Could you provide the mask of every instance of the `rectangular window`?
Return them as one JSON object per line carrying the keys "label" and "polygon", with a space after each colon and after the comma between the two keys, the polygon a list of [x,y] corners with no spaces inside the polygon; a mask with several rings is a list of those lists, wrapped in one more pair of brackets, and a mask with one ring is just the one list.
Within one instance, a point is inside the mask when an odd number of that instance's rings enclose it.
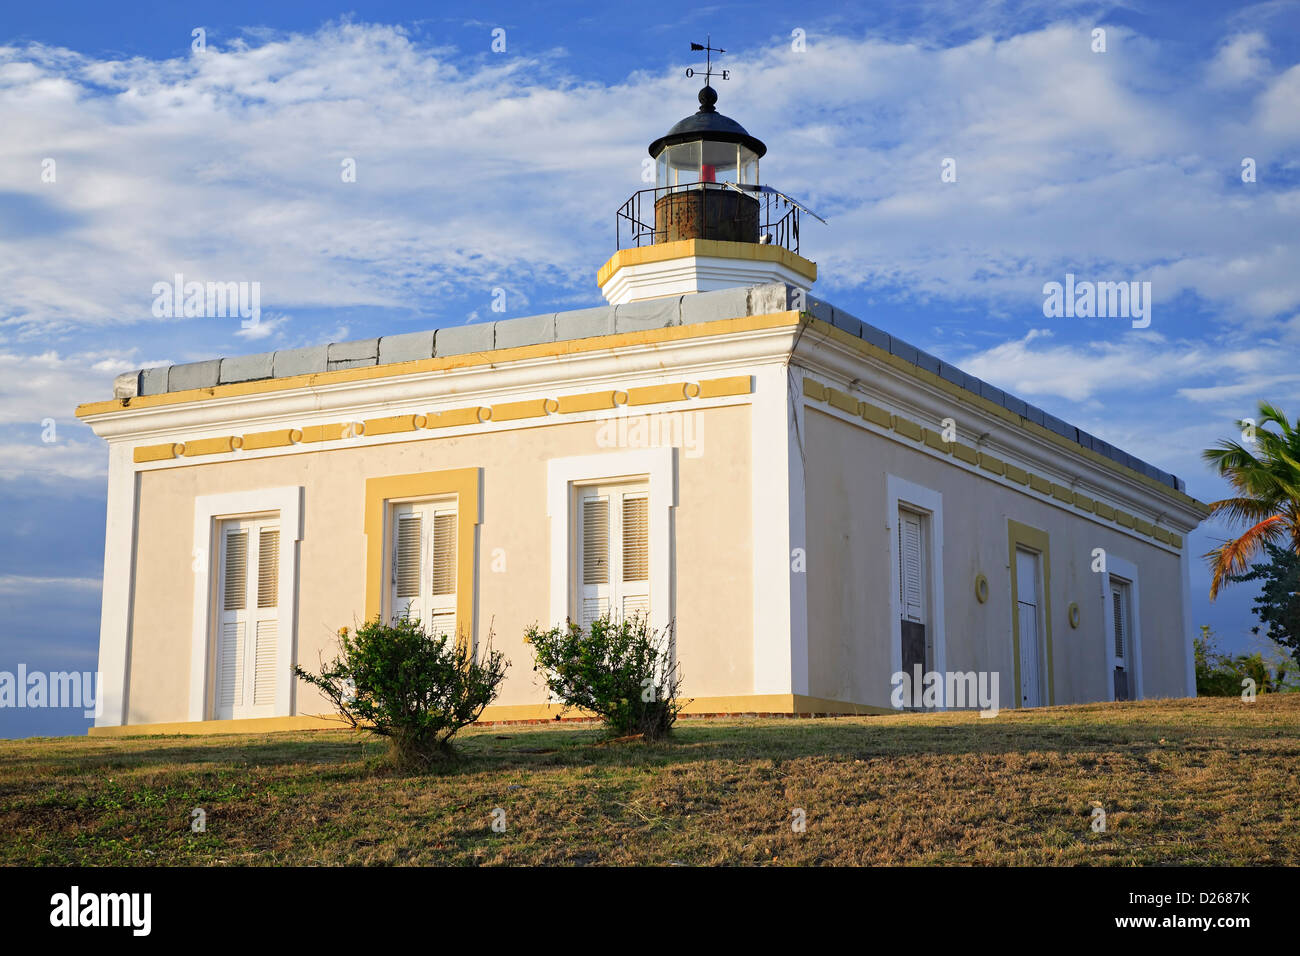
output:
{"label": "rectangular window", "polygon": [[616,619],[638,615],[648,617],[650,610],[649,498],[646,484],[584,486],[577,489],[576,521],[577,557],[575,605],[578,613],[571,615],[586,628],[595,619],[607,614]]}
{"label": "rectangular window", "polygon": [[229,520],[220,522],[218,582],[219,600],[216,625],[214,717],[219,720],[275,715],[278,676],[280,542],[279,517]]}
{"label": "rectangular window", "polygon": [[427,633],[455,637],[458,632],[457,609],[457,567],[458,512],[456,499],[447,499],[396,504],[392,506],[390,528],[390,590],[389,615],[391,619],[419,620]]}

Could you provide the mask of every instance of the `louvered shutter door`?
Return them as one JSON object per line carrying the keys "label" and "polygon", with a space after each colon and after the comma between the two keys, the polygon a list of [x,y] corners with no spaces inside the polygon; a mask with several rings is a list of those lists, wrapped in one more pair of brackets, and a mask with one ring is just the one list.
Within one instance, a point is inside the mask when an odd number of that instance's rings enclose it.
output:
{"label": "louvered shutter door", "polygon": [[276,519],[249,519],[226,522],[221,535],[220,576],[220,607],[215,658],[214,716],[220,720],[275,715],[279,668],[279,625],[280,535]]}
{"label": "louvered shutter door", "polygon": [[254,628],[255,645],[251,673],[252,678],[251,703],[254,708],[268,708],[271,714],[274,710],[277,678],[279,581],[279,529],[272,526],[259,528],[258,539],[259,543],[257,565],[257,595]]}
{"label": "louvered shutter door", "polygon": [[920,519],[913,515],[902,512],[899,525],[900,545],[900,605],[902,618],[909,621],[924,622],[922,540]]}
{"label": "louvered shutter door", "polygon": [[1114,652],[1117,662],[1123,662],[1125,658],[1127,640],[1124,602],[1124,596],[1121,588],[1113,588],[1112,593],[1114,636]]}
{"label": "louvered shutter door", "polygon": [[236,710],[243,707],[245,677],[244,664],[246,649],[248,562],[248,531],[227,527],[221,537],[221,611],[218,624],[218,645],[216,650],[215,715],[218,719],[232,719]]}
{"label": "louvered shutter door", "polygon": [[458,514],[455,502],[426,502],[394,504],[393,512],[391,552],[392,558],[392,615],[394,619],[405,618],[419,621],[426,634],[457,636]]}
{"label": "louvered shutter door", "polygon": [[423,516],[418,511],[396,514],[396,530],[393,555],[393,588],[392,615],[394,619],[410,617],[417,618],[422,616],[421,601],[421,556],[423,533]]}
{"label": "louvered shutter door", "polygon": [[650,604],[649,598],[648,496],[641,494],[625,494],[622,498],[621,529],[622,544],[621,565],[621,611],[624,619],[639,615],[646,618],[649,614]]}
{"label": "louvered shutter door", "polygon": [[433,513],[430,544],[431,564],[430,584],[431,588],[430,617],[426,632],[457,638],[456,604],[457,600],[457,514],[454,510],[439,508]]}
{"label": "louvered shutter door", "polygon": [[585,629],[597,618],[607,613],[609,607],[610,555],[609,497],[588,496],[581,500],[581,576],[582,625]]}

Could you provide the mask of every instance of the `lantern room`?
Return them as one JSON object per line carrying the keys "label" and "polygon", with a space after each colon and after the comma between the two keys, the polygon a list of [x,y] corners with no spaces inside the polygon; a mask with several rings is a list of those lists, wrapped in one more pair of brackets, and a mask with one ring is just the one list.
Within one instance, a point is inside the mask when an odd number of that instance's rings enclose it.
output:
{"label": "lantern room", "polygon": [[732,182],[742,186],[759,186],[759,160],[766,152],[766,146],[735,121],[716,111],[717,93],[709,85],[699,91],[699,111],[675,124],[668,133],[651,143],[649,151],[656,164],[656,188],[671,188],[699,183],[710,184]]}

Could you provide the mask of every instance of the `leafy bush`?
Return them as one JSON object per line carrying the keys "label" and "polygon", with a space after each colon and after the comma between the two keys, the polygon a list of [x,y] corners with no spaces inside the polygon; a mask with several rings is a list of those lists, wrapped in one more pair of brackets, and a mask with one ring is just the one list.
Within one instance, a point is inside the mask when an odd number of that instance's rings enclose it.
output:
{"label": "leafy bush", "polygon": [[452,753],[449,741],[460,729],[478,719],[484,709],[495,697],[509,665],[501,652],[491,648],[491,632],[477,660],[452,638],[426,634],[418,621],[400,620],[385,625],[377,618],[349,632],[347,628],[339,630],[340,655],[314,675],[295,665],[296,675],[321,690],[353,728],[362,726],[389,741],[389,756],[398,766],[425,766]]}
{"label": "leafy bush", "polygon": [[654,632],[643,615],[612,621],[607,615],[594,621],[586,631],[572,621],[542,632],[535,624],[526,631],[525,642],[532,646],[536,660],[535,670],[542,674],[550,692],[569,708],[579,708],[600,716],[613,736],[641,734],[649,741],[667,736],[683,704],[679,699],[681,679],[671,651],[671,625],[661,632]]}
{"label": "leafy bush", "polygon": [[1197,695],[1225,697],[1240,696],[1244,691],[1243,681],[1248,678],[1253,680],[1257,694],[1283,692],[1294,689],[1288,684],[1288,667],[1294,667],[1288,656],[1282,653],[1275,661],[1266,661],[1260,652],[1230,656],[1218,652],[1214,635],[1209,626],[1201,625],[1201,634],[1194,643]]}

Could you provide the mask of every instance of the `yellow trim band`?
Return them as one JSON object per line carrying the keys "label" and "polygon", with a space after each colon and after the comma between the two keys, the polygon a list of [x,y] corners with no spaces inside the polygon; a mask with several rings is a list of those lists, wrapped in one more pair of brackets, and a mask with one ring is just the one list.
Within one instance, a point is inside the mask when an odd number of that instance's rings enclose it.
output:
{"label": "yellow trim band", "polygon": [[778,263],[813,283],[817,278],[817,264],[778,245],[761,245],[754,243],[699,239],[687,239],[621,250],[615,253],[597,272],[597,285],[602,289],[618,271],[626,267],[694,257],[707,257]]}

